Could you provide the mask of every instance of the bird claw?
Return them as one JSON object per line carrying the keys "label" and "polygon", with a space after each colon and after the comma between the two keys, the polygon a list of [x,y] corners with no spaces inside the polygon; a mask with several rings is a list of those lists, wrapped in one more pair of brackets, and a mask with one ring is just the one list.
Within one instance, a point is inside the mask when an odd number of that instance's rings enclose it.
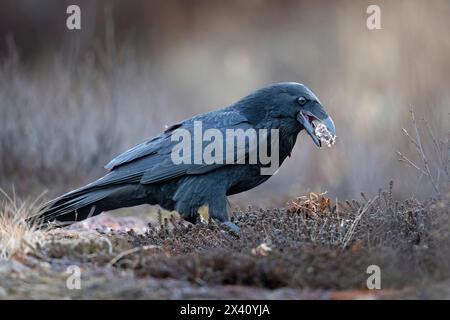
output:
{"label": "bird claw", "polygon": [[225,230],[239,237],[240,235],[240,229],[237,225],[230,221],[225,221],[227,222],[223,222],[222,225]]}

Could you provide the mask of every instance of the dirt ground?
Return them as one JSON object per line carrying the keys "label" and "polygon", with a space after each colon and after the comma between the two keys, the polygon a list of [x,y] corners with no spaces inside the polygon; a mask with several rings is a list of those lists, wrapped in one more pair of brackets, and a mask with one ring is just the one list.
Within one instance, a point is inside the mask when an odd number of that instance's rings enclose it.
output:
{"label": "dirt ground", "polygon": [[[323,195],[312,194],[295,199],[282,208],[263,210],[235,210],[233,220],[241,229],[241,236],[230,233],[211,221],[194,225],[182,221],[174,214],[163,212],[145,217],[124,217],[119,214],[105,214],[67,228],[46,231],[37,243],[26,243],[26,247],[0,262],[0,299],[111,299],[116,298],[139,299],[355,299],[450,298],[448,204],[450,196],[441,201],[431,200],[423,204],[413,199],[400,204],[392,199],[392,193],[388,190],[371,199],[362,196],[362,200],[334,204]],[[367,290],[367,267],[371,265],[379,266],[381,273],[381,290]]]}

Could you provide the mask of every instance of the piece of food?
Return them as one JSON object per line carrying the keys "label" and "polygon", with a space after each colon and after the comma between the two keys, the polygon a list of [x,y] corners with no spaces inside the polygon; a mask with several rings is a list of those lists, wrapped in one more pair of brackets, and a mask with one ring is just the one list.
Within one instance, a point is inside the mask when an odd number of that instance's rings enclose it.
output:
{"label": "piece of food", "polygon": [[335,143],[336,137],[335,135],[332,135],[325,125],[321,123],[318,123],[315,128],[315,135],[320,139],[322,143],[324,143],[329,147],[330,147]]}

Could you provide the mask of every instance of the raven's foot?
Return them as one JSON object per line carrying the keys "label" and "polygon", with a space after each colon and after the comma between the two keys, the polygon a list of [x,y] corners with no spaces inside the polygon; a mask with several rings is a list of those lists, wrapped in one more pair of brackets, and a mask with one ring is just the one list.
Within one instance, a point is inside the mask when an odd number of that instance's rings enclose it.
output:
{"label": "raven's foot", "polygon": [[239,237],[240,235],[240,229],[237,225],[230,221],[224,221],[226,222],[219,221],[223,219],[220,219],[216,217],[211,217],[209,213],[209,205],[202,205],[202,206],[198,208],[197,213],[198,214],[196,223],[198,223],[206,225],[211,221],[212,221],[218,225],[224,230],[234,235]]}
{"label": "raven's foot", "polygon": [[240,229],[237,225],[230,221],[225,221],[227,222],[224,222],[220,225],[224,228],[223,229],[229,232],[234,235],[239,237],[240,235]]}

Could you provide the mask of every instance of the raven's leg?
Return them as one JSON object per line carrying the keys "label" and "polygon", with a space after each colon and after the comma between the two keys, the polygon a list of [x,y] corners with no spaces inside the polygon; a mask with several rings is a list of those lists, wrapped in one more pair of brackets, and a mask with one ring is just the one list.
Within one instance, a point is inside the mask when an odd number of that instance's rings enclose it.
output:
{"label": "raven's leg", "polygon": [[182,197],[177,199],[175,210],[181,214],[184,219],[190,222],[195,223],[197,220],[202,211],[202,216],[205,215],[209,218],[211,218],[221,223],[229,222],[229,218],[227,210],[227,203],[225,194],[219,196],[216,192],[212,192],[211,191],[212,195],[207,197],[205,196],[197,197],[186,194]]}
{"label": "raven's leg", "polygon": [[209,217],[218,221],[222,223],[229,221],[229,217],[227,207],[227,200],[225,195],[219,195],[221,196],[216,195],[216,196],[208,201],[207,200],[208,207],[208,211]]}
{"label": "raven's leg", "polygon": [[208,217],[220,223],[233,232],[239,234],[239,228],[229,220],[229,216],[227,210],[226,185],[218,183],[217,179],[209,179],[194,177],[189,177],[180,184],[173,198],[176,203],[175,210],[186,220],[193,223],[197,222],[200,207],[208,207]]}
{"label": "raven's leg", "polygon": [[209,213],[209,217],[214,220],[220,222],[228,230],[232,232],[237,235],[240,235],[240,228],[232,222],[230,221],[228,213],[228,204],[227,199],[225,194],[222,196],[217,196],[211,199],[208,204]]}

